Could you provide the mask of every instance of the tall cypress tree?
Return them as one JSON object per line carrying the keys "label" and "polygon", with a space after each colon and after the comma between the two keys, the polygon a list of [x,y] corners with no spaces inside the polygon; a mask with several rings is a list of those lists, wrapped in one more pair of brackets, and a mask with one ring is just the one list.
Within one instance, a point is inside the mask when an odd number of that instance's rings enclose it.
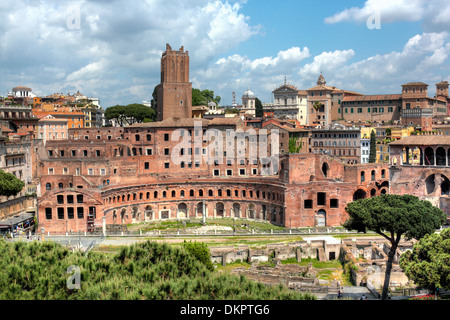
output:
{"label": "tall cypress tree", "polygon": [[376,161],[376,139],[375,130],[372,130],[370,136],[370,146],[369,159],[369,163],[375,163]]}

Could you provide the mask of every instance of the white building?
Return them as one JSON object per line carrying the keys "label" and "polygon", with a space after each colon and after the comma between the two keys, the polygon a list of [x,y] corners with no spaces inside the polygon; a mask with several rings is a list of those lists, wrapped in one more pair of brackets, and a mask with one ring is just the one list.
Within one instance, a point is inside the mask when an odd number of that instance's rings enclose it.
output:
{"label": "white building", "polygon": [[241,110],[245,111],[245,113],[255,116],[256,114],[255,104],[256,102],[256,97],[254,93],[248,88],[245,92],[242,97],[242,105]]}
{"label": "white building", "polygon": [[299,121],[301,125],[307,125],[307,92],[304,90],[298,90],[294,85],[288,84],[285,79],[284,84],[276,89],[272,92],[273,96],[273,107],[266,106],[265,109],[267,111],[273,111],[276,118],[285,119],[294,119]]}
{"label": "white building", "polygon": [[369,163],[370,145],[370,138],[364,137],[366,138],[361,137],[361,162],[362,164],[367,163]]}
{"label": "white building", "polygon": [[32,92],[32,89],[27,87],[20,86],[18,87],[14,87],[10,93],[10,97],[11,96],[15,98],[33,98],[37,96]]}

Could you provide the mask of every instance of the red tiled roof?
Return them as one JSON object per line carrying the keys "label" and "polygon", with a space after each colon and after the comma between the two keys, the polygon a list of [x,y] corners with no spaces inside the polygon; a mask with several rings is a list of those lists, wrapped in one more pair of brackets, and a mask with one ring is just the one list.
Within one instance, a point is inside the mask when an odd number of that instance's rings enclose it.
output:
{"label": "red tiled roof", "polygon": [[399,100],[403,97],[402,96],[401,94],[388,94],[382,95],[371,95],[351,96],[345,96],[342,101],[370,101],[389,100]]}
{"label": "red tiled roof", "polygon": [[404,84],[401,86],[414,86],[412,85],[416,86],[418,85],[425,86],[429,86],[425,83],[421,82],[411,82],[409,83]]}
{"label": "red tiled roof", "polygon": [[0,125],[1,131],[5,133],[13,132],[14,131],[2,125]]}
{"label": "red tiled roof", "polygon": [[450,145],[450,138],[449,136],[441,135],[412,135],[395,141],[388,144],[391,146],[396,146],[417,145],[424,145],[428,146],[435,145]]}

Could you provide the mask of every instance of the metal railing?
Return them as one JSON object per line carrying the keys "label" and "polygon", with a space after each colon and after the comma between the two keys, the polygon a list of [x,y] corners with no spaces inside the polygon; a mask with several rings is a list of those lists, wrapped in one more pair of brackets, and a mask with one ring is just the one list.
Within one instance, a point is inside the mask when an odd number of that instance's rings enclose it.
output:
{"label": "metal railing", "polygon": [[108,231],[104,234],[100,229],[93,232],[66,232],[46,232],[44,236],[76,236],[80,235],[84,237],[89,236],[105,236],[148,237],[185,237],[224,236],[271,236],[269,235],[284,236],[311,235],[322,235],[345,234],[356,234],[357,232],[351,232],[345,229],[325,228],[310,228],[306,229],[283,229],[285,230],[269,229],[264,231],[251,229],[247,230],[215,230],[201,231],[193,229],[165,230],[151,230],[129,231]]}

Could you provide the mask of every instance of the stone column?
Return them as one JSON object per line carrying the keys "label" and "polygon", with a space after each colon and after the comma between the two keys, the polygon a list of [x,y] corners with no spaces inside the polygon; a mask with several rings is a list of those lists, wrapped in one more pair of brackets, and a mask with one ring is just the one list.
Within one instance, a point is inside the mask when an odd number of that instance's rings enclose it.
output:
{"label": "stone column", "polygon": [[102,218],[102,230],[103,236],[106,236],[106,218],[104,215]]}

